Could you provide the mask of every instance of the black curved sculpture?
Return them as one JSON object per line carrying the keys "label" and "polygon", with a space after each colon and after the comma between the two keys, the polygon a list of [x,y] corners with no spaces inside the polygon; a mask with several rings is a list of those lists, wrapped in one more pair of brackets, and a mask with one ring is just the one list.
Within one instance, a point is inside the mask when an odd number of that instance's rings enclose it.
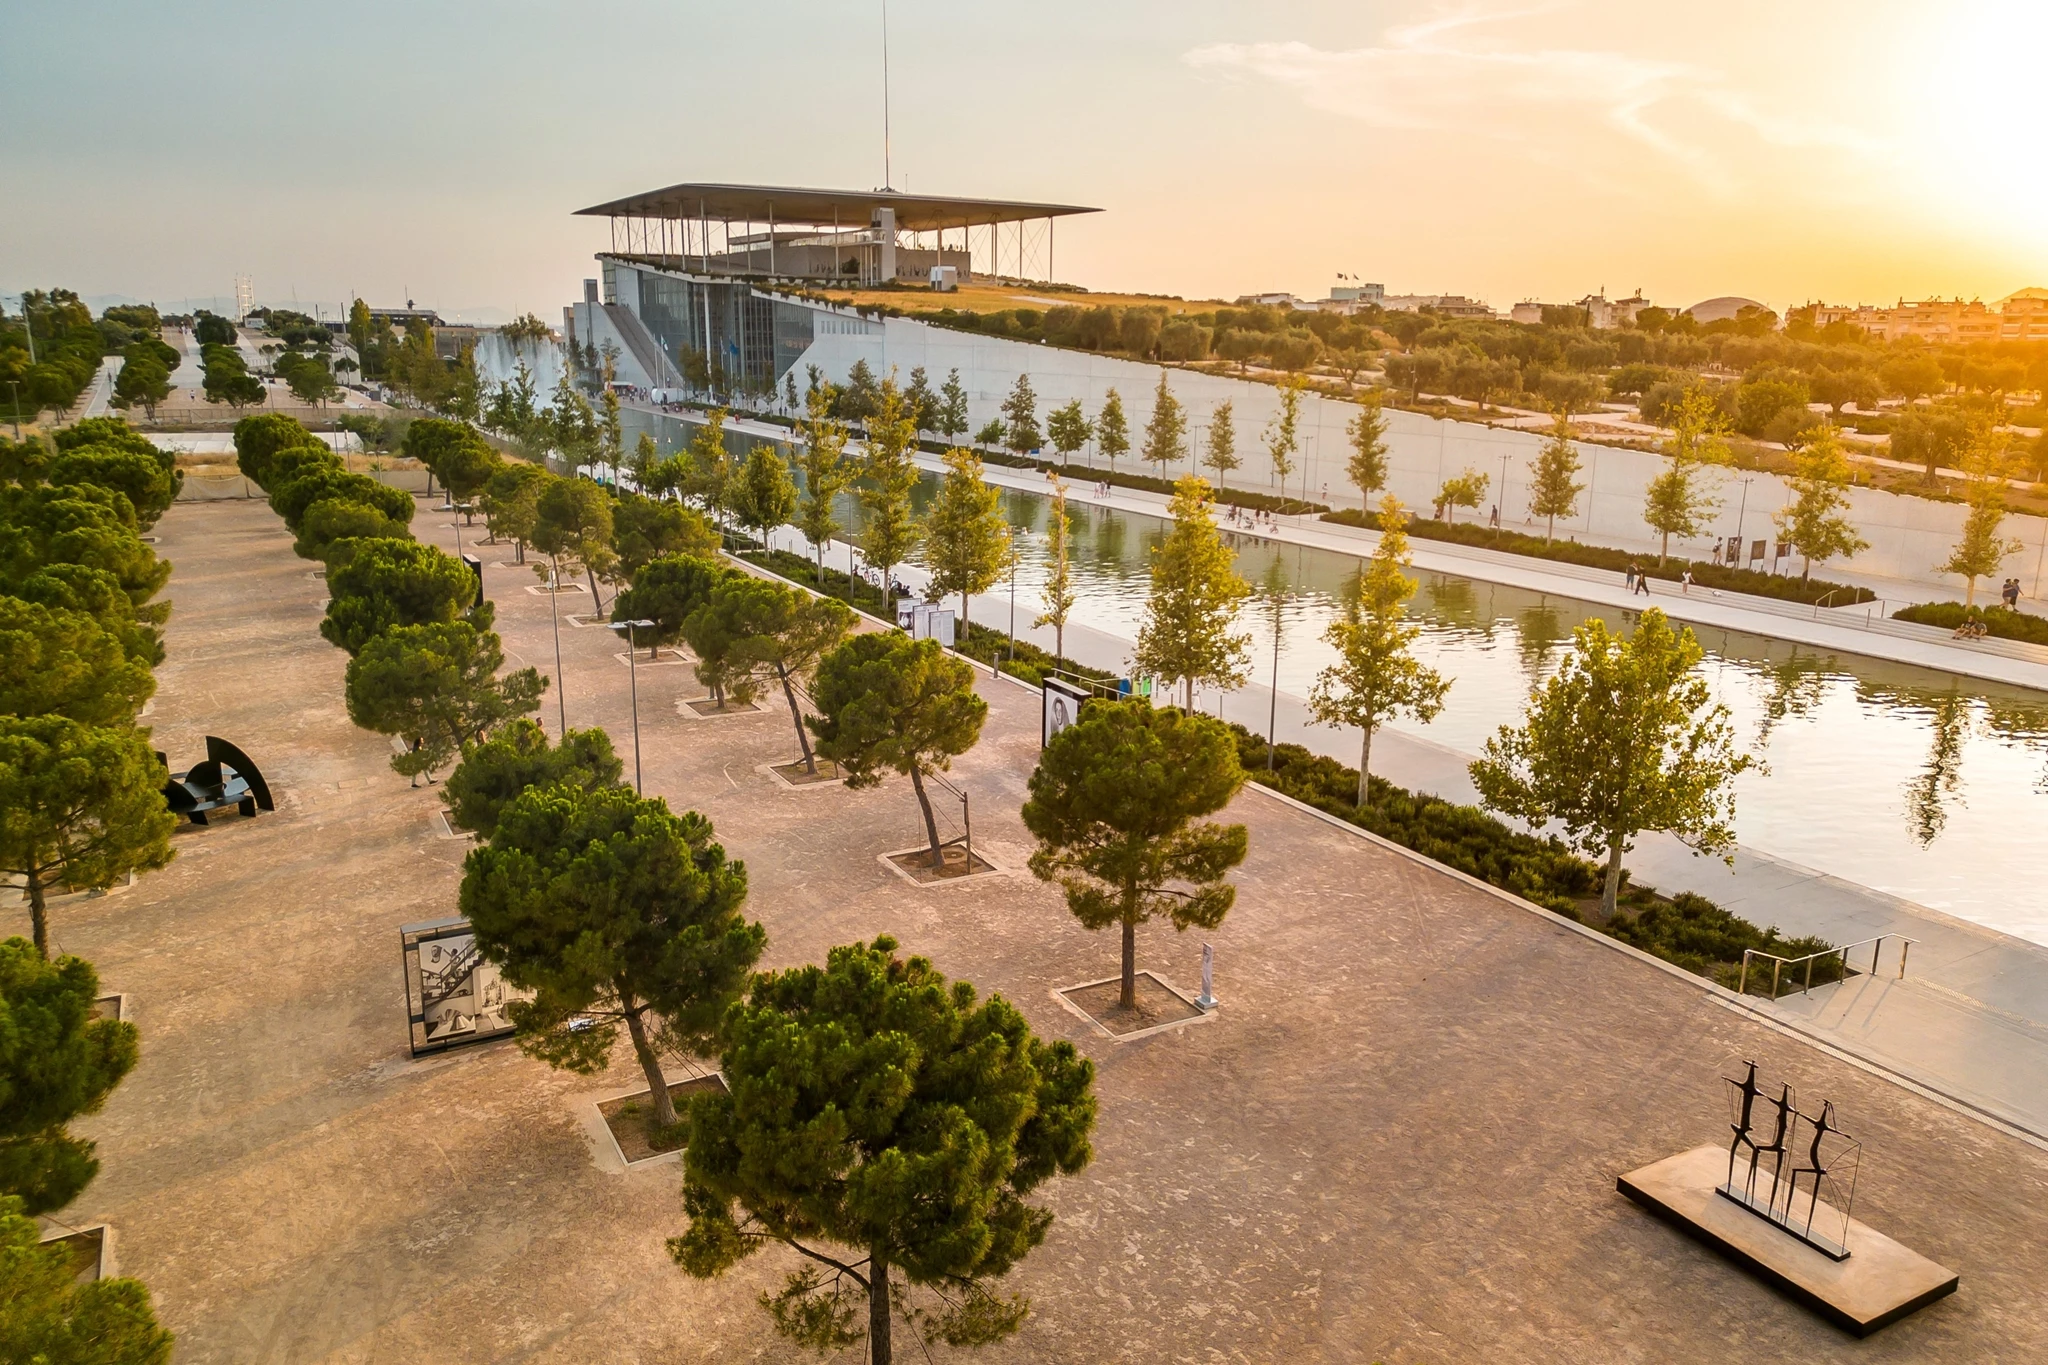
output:
{"label": "black curved sculpture", "polygon": [[[170,811],[202,826],[208,824],[207,812],[234,806],[245,816],[252,817],[259,811],[275,811],[273,797],[259,769],[237,746],[211,735],[206,737],[207,759],[184,773],[170,775],[162,790]],[[160,751],[157,756],[169,766],[166,758]]]}

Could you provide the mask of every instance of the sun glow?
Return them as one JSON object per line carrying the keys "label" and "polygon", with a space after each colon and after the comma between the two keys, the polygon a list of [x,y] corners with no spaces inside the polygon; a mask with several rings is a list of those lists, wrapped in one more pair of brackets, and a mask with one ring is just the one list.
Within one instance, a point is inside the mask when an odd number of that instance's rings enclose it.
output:
{"label": "sun glow", "polygon": [[1918,59],[1909,51],[1899,73],[1905,87],[1897,93],[1907,138],[1917,146],[1921,180],[1936,215],[1990,230],[2001,237],[2036,248],[2048,248],[2048,93],[2033,68],[2041,53],[2048,52],[2048,6],[2037,0],[1968,0],[1939,7],[1939,17],[1922,33]]}

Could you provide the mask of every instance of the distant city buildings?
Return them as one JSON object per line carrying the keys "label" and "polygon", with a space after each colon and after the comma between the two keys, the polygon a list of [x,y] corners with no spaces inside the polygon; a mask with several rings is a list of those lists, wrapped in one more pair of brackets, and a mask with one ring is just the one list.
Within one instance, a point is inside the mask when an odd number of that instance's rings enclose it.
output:
{"label": "distant city buildings", "polygon": [[2048,341],[2048,290],[2031,288],[2018,291],[1992,306],[1978,300],[1949,299],[1900,300],[1891,307],[1864,305],[1815,305],[1814,324],[1818,329],[1844,322],[1885,341],[1913,338],[1934,345],[1958,345],[1990,341]]}
{"label": "distant city buildings", "polygon": [[1638,292],[1627,299],[1607,300],[1603,290],[1567,305],[1547,305],[1530,298],[1513,306],[1508,316],[1510,321],[1530,325],[1542,324],[1546,309],[1562,307],[1575,308],[1584,311],[1589,326],[1595,329],[1613,329],[1633,324],[1639,311],[1652,305]]}
{"label": "distant city buildings", "polygon": [[1448,294],[1433,295],[1416,294],[1412,295],[1383,295],[1381,306],[1390,311],[1418,312],[1427,309],[1444,316],[1495,319],[1496,313],[1488,304],[1462,295]]}

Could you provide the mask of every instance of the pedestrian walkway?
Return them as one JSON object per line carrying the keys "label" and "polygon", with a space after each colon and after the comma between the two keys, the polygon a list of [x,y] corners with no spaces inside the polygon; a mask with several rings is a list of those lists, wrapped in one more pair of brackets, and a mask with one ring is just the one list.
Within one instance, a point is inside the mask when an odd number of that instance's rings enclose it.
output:
{"label": "pedestrian walkway", "polygon": [[[1851,653],[1986,680],[2048,690],[2048,650],[2009,641],[1956,641],[1937,629],[1890,621],[1870,606],[1832,610],[1698,587],[1684,594],[1672,581],[1651,577],[1649,597],[1632,594],[1615,573],[1417,537],[1410,540],[1411,561],[1417,569],[1457,575],[1629,611],[1655,604],[1673,618],[1694,624],[1776,638],[1834,652]],[[1242,536],[1360,556],[1369,555],[1378,542],[1378,533],[1312,518],[1281,517],[1266,525],[1229,528]],[[1166,495],[1112,486],[1106,494],[1084,479],[1068,484],[1069,501],[1155,517],[1166,515]],[[988,483],[1043,494],[1050,486],[1043,473],[991,466],[984,469]],[[919,454],[917,464],[936,473],[944,467],[938,457]]]}
{"label": "pedestrian walkway", "polygon": [[[1737,848],[1732,866],[1695,855],[1672,836],[1652,832],[1641,837],[1627,862],[1636,881],[1669,892],[1691,890],[1756,923],[1845,945],[1888,934],[1912,938],[1905,980],[1860,978],[1803,995],[1787,995],[1775,1006],[1756,1000],[1756,1011],[2048,1142],[2048,948],[1751,849]],[[1197,695],[1197,706],[1264,734],[1271,714],[1277,739],[1356,765],[1356,733],[1313,724],[1305,700],[1255,683],[1232,693]],[[1467,769],[1471,756],[1397,730],[1381,730],[1374,739],[1373,772],[1394,783],[1465,805],[1479,801]],[[1131,643],[1100,631],[1070,625],[1065,634],[1067,653],[1082,664],[1122,671]],[[1050,631],[1019,632],[1050,649]],[[1896,971],[1896,946],[1887,944],[1882,965]],[[994,611],[997,597],[977,600],[978,612]]]}
{"label": "pedestrian walkway", "polygon": [[[1844,945],[1892,934],[1912,939],[1905,983],[1863,979],[1752,1006],[1759,1014],[2048,1142],[2048,948],[1750,848],[1737,848],[1732,865],[1694,854],[1669,834],[1641,835],[1628,861],[1636,881],[1668,892],[1693,891],[1760,925]],[[1270,716],[1276,739],[1355,765],[1357,733],[1313,724],[1305,699],[1255,683],[1232,692],[1197,692],[1196,707],[1265,734]],[[1467,768],[1473,756],[1399,730],[1382,729],[1374,739],[1373,773],[1394,783],[1464,805],[1479,802]],[[1070,624],[1064,636],[1065,653],[1079,663],[1116,672],[1127,672],[1131,640],[1089,627]],[[1008,599],[995,592],[974,599],[974,619],[1002,623]],[[1019,615],[1019,636],[1049,650],[1054,644],[1051,628],[1029,628],[1035,609]],[[897,574],[916,589],[926,581],[919,567],[902,566]],[[1085,490],[1069,489],[1070,501],[1103,501]],[[1896,970],[1896,947],[1887,945],[1884,965]],[[828,561],[844,558],[843,544],[827,550]]]}

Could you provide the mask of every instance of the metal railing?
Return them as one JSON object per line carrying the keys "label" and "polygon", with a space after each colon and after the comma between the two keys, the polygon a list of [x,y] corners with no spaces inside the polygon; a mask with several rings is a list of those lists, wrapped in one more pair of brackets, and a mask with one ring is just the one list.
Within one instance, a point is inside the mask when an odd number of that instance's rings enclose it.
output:
{"label": "metal railing", "polygon": [[1745,994],[1752,959],[1767,960],[1772,964],[1770,997],[1774,1002],[1779,996],[1786,969],[1804,966],[1803,983],[1797,993],[1808,993],[1813,985],[1813,966],[1816,961],[1839,957],[1841,964],[1841,980],[1859,972],[1849,959],[1851,953],[1864,947],[1871,948],[1870,968],[1866,974],[1873,977],[1878,975],[1883,944],[1888,940],[1896,940],[1899,945],[1897,979],[1904,979],[1910,949],[1918,940],[1900,934],[1889,933],[1796,958],[1787,958],[1755,949],[1745,949],[1738,986],[1738,994]]}

